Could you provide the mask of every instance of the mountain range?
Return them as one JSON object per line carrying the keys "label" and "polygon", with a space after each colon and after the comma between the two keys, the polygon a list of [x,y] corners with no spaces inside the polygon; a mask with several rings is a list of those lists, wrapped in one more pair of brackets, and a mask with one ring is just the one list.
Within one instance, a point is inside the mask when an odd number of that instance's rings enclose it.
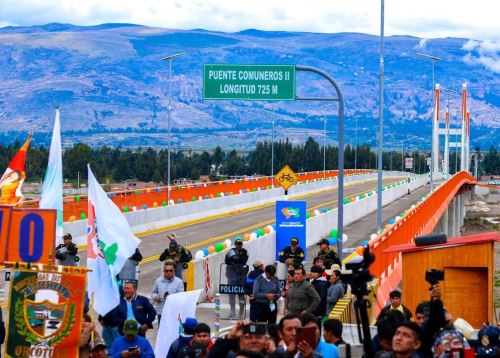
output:
{"label": "mountain range", "polygon": [[[369,143],[375,146],[378,126],[378,103],[379,37],[360,33],[318,33],[248,30],[235,33],[226,33],[200,29],[186,30],[163,29],[127,24],[105,24],[89,27],[56,23],[29,27],[5,27],[0,29],[0,143],[11,143],[15,137],[23,141],[27,131],[34,131],[34,145],[49,145],[55,106],[61,106],[63,142],[66,147],[81,141],[94,146],[101,145],[132,147],[144,146],[163,147],[167,145],[167,111],[170,77],[172,86],[171,140],[174,148],[207,149],[220,145],[224,148],[250,149],[258,141],[271,140],[272,121],[275,121],[275,138],[302,144],[309,135],[322,144],[326,117],[326,143],[335,143],[337,139],[337,104],[331,102],[309,101],[226,101],[206,100],[202,99],[202,72],[204,64],[288,64],[313,66],[331,75],[341,88],[345,100],[346,143]],[[416,53],[427,53],[442,59],[435,64],[435,82],[456,92],[441,91],[441,119],[449,99],[452,128],[460,122],[462,82],[467,84],[469,109],[471,114],[471,145],[486,149],[500,142],[500,80],[498,74],[498,51],[489,52],[482,42],[463,38],[447,38],[425,39],[404,35],[385,37],[384,45],[384,147],[429,149],[430,145],[432,106],[432,68],[430,60],[420,57]],[[315,74],[297,73],[296,92],[299,96],[333,97],[332,87]],[[172,60],[172,77],[164,57],[179,52],[185,54]]]}

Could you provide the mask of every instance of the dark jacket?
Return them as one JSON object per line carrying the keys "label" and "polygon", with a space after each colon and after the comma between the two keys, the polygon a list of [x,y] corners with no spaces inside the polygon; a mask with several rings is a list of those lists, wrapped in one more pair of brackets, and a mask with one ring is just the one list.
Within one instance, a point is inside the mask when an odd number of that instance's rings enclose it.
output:
{"label": "dark jacket", "polygon": [[290,259],[292,260],[292,265],[295,267],[301,267],[302,262],[304,259],[304,253],[303,249],[297,246],[297,249],[293,253],[290,246],[287,246],[284,250],[279,253],[279,261],[282,263],[286,263],[287,260]]}
{"label": "dark jacket", "polygon": [[320,277],[310,282],[311,283],[318,294],[320,298],[320,303],[316,309],[312,312],[314,316],[319,317],[324,317],[326,313],[327,301],[327,293],[329,284],[326,279],[325,277]]}
{"label": "dark jacket", "polygon": [[289,287],[288,294],[286,298],[285,304],[290,314],[301,314],[303,310],[311,313],[315,311],[320,302],[320,298],[311,283],[304,281],[298,283],[292,282]]}
{"label": "dark jacket", "polygon": [[118,308],[118,306],[113,309],[114,310],[109,311],[106,315],[102,316],[103,315],[99,315],[98,319],[102,326],[105,327],[110,328],[119,326],[120,324],[121,323],[116,320],[117,319],[117,315],[116,311]]}
{"label": "dark jacket", "polygon": [[239,284],[244,285],[246,276],[248,272],[248,267],[246,264],[248,260],[248,254],[247,250],[243,248],[239,251],[233,248],[228,251],[225,257],[226,271],[226,275],[229,284]]}
{"label": "dark jacket", "polygon": [[253,288],[255,281],[258,277],[264,273],[264,271],[260,269],[253,269],[248,275],[245,282],[245,294],[250,295],[254,294],[253,293]]}
{"label": "dark jacket", "polygon": [[[406,306],[402,305],[403,309],[403,315],[406,321],[410,321],[412,317],[412,313],[411,312]],[[382,316],[390,312],[391,308],[391,304],[389,304],[382,309],[380,313],[380,316]]]}
{"label": "dark jacket", "polygon": [[188,336],[180,335],[171,345],[170,347],[166,358],[176,358],[182,350],[186,347],[188,347],[193,337],[192,335]]}
{"label": "dark jacket", "polygon": [[234,357],[239,350],[239,343],[238,339],[218,338],[211,350],[209,352],[207,358]]}
{"label": "dark jacket", "polygon": [[325,252],[319,251],[317,255],[317,257],[319,257],[323,259],[324,265],[326,269],[330,269],[333,264],[336,264],[341,265],[339,258],[336,252],[332,249],[328,248]]}
{"label": "dark jacket", "polygon": [[[132,309],[135,317],[139,325],[147,324],[148,328],[153,328],[152,324],[156,316],[156,311],[150,302],[148,298],[140,295],[136,295],[132,300]],[[114,311],[115,316],[114,318],[117,323],[122,330],[123,325],[127,318],[127,304],[125,298],[121,296],[120,303]]]}

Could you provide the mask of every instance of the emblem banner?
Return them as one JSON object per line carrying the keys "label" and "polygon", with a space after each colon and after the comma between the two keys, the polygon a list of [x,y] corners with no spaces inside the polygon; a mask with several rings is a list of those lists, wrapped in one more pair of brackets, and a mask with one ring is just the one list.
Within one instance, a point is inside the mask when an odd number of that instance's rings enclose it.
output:
{"label": "emblem banner", "polygon": [[63,267],[62,272],[57,269],[62,266],[52,266],[53,270],[46,267],[42,270],[22,269],[12,269],[11,286],[9,300],[9,318],[5,348],[5,357],[44,357],[57,358],[78,356],[79,340],[83,315],[83,310],[86,282],[86,269]]}

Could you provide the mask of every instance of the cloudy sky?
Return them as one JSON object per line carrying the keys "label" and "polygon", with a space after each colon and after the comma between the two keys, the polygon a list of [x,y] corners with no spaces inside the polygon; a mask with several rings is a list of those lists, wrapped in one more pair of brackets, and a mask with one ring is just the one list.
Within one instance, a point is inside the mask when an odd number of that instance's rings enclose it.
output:
{"label": "cloudy sky", "polygon": [[[70,23],[80,25],[91,25],[109,22],[125,22],[166,28],[187,29],[202,28],[210,30],[233,32],[251,28],[266,30],[277,30],[333,33],[338,32],[358,32],[380,34],[380,0],[190,0],[0,0],[0,27],[10,25],[21,25],[25,26],[55,22]],[[385,0],[385,35],[407,34],[425,38],[448,37],[462,37],[500,43],[500,0]]]}

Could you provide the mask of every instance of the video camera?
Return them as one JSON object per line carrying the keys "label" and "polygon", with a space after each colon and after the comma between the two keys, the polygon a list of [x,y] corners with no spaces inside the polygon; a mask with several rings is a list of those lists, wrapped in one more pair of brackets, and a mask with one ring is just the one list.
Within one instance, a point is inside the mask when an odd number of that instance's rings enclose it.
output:
{"label": "video camera", "polygon": [[367,283],[371,281],[373,278],[369,271],[369,266],[373,263],[375,259],[374,255],[370,253],[369,247],[368,246],[364,249],[362,258],[352,260],[346,263],[345,267],[348,272],[342,274],[342,279],[346,281],[351,287],[351,292],[359,299],[368,294]]}
{"label": "video camera", "polygon": [[430,269],[426,271],[425,276],[425,280],[432,286],[436,284],[440,281],[443,281],[444,279],[444,271],[435,269]]}

